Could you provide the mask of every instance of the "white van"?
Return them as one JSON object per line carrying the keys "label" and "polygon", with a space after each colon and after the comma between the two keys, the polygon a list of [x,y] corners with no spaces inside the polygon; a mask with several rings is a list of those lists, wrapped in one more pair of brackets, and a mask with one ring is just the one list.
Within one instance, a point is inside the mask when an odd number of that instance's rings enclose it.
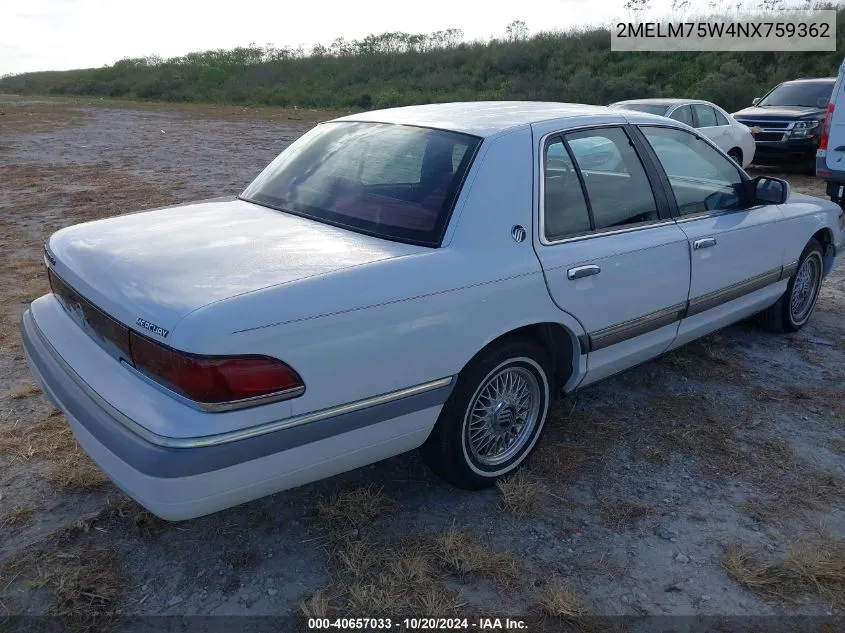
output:
{"label": "white van", "polygon": [[826,192],[831,199],[845,209],[845,99],[840,100],[838,110],[836,106],[839,97],[845,89],[845,59],[838,72],[835,84],[831,95],[823,125],[819,146],[816,155],[816,175],[827,182]]}

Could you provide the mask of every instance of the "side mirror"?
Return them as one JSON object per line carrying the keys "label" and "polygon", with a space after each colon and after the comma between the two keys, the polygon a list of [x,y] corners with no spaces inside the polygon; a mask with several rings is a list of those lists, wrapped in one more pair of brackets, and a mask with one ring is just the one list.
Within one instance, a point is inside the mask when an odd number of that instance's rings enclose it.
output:
{"label": "side mirror", "polygon": [[754,193],[754,199],[756,204],[783,204],[788,199],[790,191],[790,185],[784,180],[766,176],[759,176],[752,180],[752,184]]}
{"label": "side mirror", "polygon": [[752,105],[756,105],[755,106],[760,102],[761,98],[759,97],[755,97],[752,101]]}

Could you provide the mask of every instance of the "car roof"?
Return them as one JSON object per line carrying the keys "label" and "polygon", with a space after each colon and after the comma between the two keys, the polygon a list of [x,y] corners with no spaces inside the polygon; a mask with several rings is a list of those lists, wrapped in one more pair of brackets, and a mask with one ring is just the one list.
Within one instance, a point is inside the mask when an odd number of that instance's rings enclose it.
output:
{"label": "car roof", "polygon": [[647,98],[643,99],[630,99],[617,102],[612,105],[630,104],[666,105],[666,106],[679,104],[698,103],[710,103],[701,100],[678,98]]}
{"label": "car roof", "polygon": [[449,130],[485,137],[510,129],[544,121],[569,118],[605,116],[609,118],[619,116],[619,111],[603,106],[550,102],[514,101],[480,101],[431,104],[402,107],[364,112],[339,118],[334,121],[357,121],[401,124]]}
{"label": "car roof", "polygon": [[816,82],[835,83],[836,79],[835,77],[828,77],[826,78],[803,78],[785,81],[781,84],[803,83]]}

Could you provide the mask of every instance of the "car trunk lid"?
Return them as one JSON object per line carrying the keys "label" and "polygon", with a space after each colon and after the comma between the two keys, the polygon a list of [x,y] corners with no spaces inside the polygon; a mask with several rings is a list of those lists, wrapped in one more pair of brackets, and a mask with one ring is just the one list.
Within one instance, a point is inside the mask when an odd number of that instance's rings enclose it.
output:
{"label": "car trunk lid", "polygon": [[231,198],[125,215],[69,227],[54,234],[46,246],[45,256],[56,274],[95,306],[125,324],[149,336],[163,340],[184,316],[203,306],[238,295],[352,267],[429,250],[421,247],[384,240]]}

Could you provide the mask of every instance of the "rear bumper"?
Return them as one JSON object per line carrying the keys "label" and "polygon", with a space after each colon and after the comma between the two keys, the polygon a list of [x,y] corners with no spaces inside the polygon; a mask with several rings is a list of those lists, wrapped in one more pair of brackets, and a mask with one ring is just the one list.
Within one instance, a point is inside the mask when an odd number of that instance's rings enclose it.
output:
{"label": "rear bumper", "polygon": [[143,436],[133,430],[142,428],[109,405],[101,396],[88,387],[52,346],[38,327],[29,310],[21,319],[21,335],[26,356],[32,373],[50,399],[63,411],[80,445],[106,474],[127,494],[156,515],[169,520],[179,520],[204,515],[272,493],[314,481],[416,448],[426,439],[452,387],[437,380],[427,388],[393,398],[381,398],[377,404],[363,408],[337,407],[337,415],[325,415],[313,422],[298,424],[268,425],[268,431],[224,443],[212,443],[209,438],[192,438],[198,446],[176,448],[167,445],[169,439],[148,433]]}

